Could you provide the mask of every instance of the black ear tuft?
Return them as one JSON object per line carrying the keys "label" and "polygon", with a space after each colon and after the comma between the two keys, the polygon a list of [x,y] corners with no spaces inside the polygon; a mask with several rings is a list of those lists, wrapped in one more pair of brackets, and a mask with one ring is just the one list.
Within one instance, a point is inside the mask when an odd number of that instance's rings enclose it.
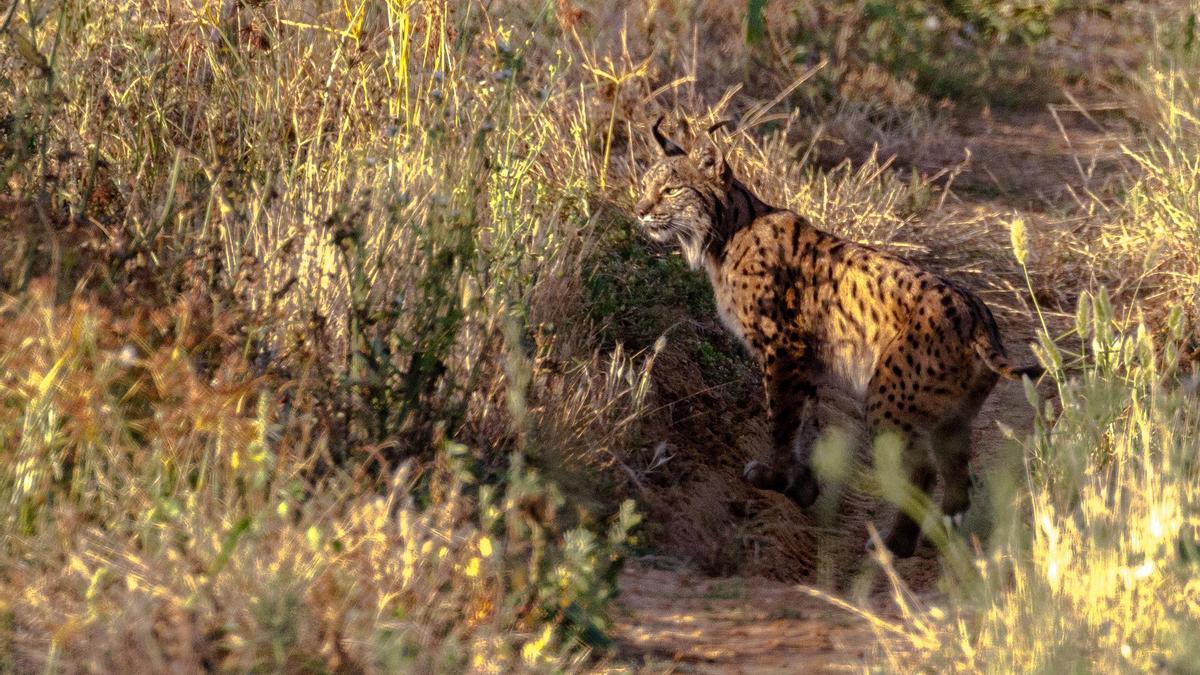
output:
{"label": "black ear tuft", "polygon": [[665,116],[660,116],[652,126],[652,133],[655,139],[666,156],[675,156],[687,154],[682,147],[666,137],[660,130],[660,126],[663,121]]}

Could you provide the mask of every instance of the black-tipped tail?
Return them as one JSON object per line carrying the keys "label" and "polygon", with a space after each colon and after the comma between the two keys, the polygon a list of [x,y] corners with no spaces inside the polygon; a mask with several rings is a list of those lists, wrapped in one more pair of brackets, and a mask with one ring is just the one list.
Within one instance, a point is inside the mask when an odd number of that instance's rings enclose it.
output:
{"label": "black-tipped tail", "polygon": [[988,340],[976,342],[975,347],[977,352],[988,368],[1007,379],[1014,380],[1021,380],[1023,376],[1032,379],[1037,379],[1045,373],[1045,369],[1039,365],[1020,367],[1014,367],[1008,360],[1007,356]]}

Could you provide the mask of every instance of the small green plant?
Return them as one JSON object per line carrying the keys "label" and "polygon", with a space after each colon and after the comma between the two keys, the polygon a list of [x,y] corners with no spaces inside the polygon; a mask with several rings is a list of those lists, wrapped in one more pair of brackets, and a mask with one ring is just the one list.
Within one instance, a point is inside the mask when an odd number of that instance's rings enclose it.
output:
{"label": "small green plant", "polygon": [[[697,317],[712,315],[715,310],[707,281],[702,276],[690,270],[680,256],[657,254],[633,231],[636,225],[621,223],[608,239],[601,255],[593,260],[586,281],[591,317],[601,328],[603,336],[610,341],[621,340],[633,348],[645,348],[651,345],[685,314]],[[666,306],[672,311],[659,311]]]}

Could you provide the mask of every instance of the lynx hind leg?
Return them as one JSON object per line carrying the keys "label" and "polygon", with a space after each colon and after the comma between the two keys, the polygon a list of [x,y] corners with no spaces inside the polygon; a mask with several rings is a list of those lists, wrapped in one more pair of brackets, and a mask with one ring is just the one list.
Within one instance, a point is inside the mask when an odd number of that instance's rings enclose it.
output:
{"label": "lynx hind leg", "polygon": [[961,528],[963,516],[970,506],[970,482],[969,465],[971,453],[971,432],[970,421],[965,419],[955,419],[935,430],[931,438],[933,454],[943,482],[942,512],[946,519],[947,525],[954,529]]}
{"label": "lynx hind leg", "polygon": [[872,380],[867,399],[868,424],[871,442],[881,451],[888,446],[879,437],[886,433],[894,434],[900,439],[899,458],[893,459],[880,455],[875,458],[875,468],[885,499],[899,507],[896,520],[886,540],[887,547],[898,557],[909,557],[914,553],[921,535],[921,525],[908,514],[923,511],[929,506],[928,494],[936,479],[937,471],[931,459],[931,441],[929,430],[935,428],[937,415],[922,403],[918,384],[908,382],[902,370],[891,366],[902,359],[897,353],[884,358],[883,365]]}
{"label": "lynx hind leg", "polygon": [[964,514],[970,507],[971,480],[969,470],[972,451],[971,427],[973,422],[999,378],[994,373],[984,372],[976,380],[965,396],[966,403],[955,413],[942,420],[936,427],[931,435],[933,458],[936,463],[943,482],[942,512],[946,519],[947,525],[954,529],[961,529]]}

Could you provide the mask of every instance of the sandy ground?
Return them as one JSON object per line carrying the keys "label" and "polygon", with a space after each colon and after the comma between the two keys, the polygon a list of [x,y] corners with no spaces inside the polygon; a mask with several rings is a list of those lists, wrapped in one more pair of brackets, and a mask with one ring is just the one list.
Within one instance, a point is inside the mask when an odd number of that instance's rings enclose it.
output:
{"label": "sandy ground", "polygon": [[760,578],[710,578],[687,572],[653,569],[639,564],[622,576],[624,614],[617,623],[623,655],[650,672],[740,673],[827,672],[861,671],[870,656],[876,634],[865,621],[799,590],[796,586]]}

